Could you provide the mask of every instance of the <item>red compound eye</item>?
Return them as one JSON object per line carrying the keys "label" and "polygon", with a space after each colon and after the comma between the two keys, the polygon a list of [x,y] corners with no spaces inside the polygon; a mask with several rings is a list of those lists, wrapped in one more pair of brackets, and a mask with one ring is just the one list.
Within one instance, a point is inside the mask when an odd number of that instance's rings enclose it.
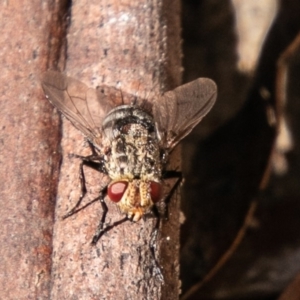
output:
{"label": "red compound eye", "polygon": [[155,203],[159,201],[161,197],[161,193],[162,189],[161,184],[157,182],[151,181],[150,184],[150,193],[152,201]]}
{"label": "red compound eye", "polygon": [[119,181],[112,183],[108,188],[108,195],[111,201],[115,202],[119,202],[123,196],[123,195],[127,188],[128,184],[128,182],[124,181]]}

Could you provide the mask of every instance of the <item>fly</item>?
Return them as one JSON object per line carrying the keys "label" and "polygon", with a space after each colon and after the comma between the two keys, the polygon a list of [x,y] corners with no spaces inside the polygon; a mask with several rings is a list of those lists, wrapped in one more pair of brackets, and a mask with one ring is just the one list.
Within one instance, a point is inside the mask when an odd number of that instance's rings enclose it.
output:
{"label": "fly", "polygon": [[[201,78],[176,88],[150,101],[120,91],[114,87],[100,86],[95,89],[89,88],[81,82],[55,71],[48,71],[44,74],[42,85],[47,99],[81,131],[87,138],[91,147],[92,155],[85,157],[80,157],[82,161],[80,169],[81,177],[82,195],[73,209],[65,215],[65,219],[76,212],[86,192],[83,169],[83,165],[89,166],[107,175],[112,181],[101,191],[99,197],[93,201],[100,200],[103,210],[103,216],[91,243],[95,244],[104,233],[113,227],[128,220],[136,222],[151,211],[158,217],[158,212],[155,205],[162,197],[162,179],[178,177],[167,198],[175,191],[181,180],[181,172],[166,170],[166,166],[168,155],[181,139],[188,135],[191,131],[211,109],[215,102],[217,93],[217,86],[211,79]],[[106,196],[118,205],[120,211],[127,216],[110,226],[104,227],[107,208],[104,200]]]}

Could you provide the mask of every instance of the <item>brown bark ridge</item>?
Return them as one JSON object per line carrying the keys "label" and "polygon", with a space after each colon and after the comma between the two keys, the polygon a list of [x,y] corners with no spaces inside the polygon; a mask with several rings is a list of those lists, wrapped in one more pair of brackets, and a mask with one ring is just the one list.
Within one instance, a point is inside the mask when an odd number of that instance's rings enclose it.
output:
{"label": "brown bark ridge", "polygon": [[1,226],[0,261],[1,268],[0,277],[0,299],[49,299],[50,285],[50,278],[54,208],[54,198],[57,182],[59,157],[57,149],[60,136],[58,128],[59,120],[57,114],[53,112],[53,107],[45,100],[40,85],[40,72],[46,69],[47,46],[48,38],[47,33],[49,26],[49,8],[47,2],[34,0],[21,3],[14,1],[1,1],[0,8],[0,22],[1,26],[0,45],[0,63],[1,67],[0,78],[0,111],[1,115],[0,152],[0,197],[1,205],[0,222]]}
{"label": "brown bark ridge", "polygon": [[[179,234],[179,201],[172,201],[169,210],[169,221],[162,224],[156,251],[156,255],[164,275],[164,284],[159,280],[155,273],[155,269],[149,246],[149,239],[155,222],[153,218],[142,220],[135,224],[127,221],[104,235],[96,246],[91,246],[91,241],[102,214],[101,204],[97,202],[63,221],[61,217],[74,206],[80,195],[80,187],[78,173],[80,160],[73,158],[69,158],[68,154],[73,153],[84,155],[91,154],[81,134],[64,118],[63,127],[62,150],[63,157],[59,180],[53,246],[52,285],[51,299],[177,299],[179,292],[178,268]],[[70,25],[67,37],[67,50],[66,73],[92,87],[105,84],[119,88],[123,91],[143,97],[164,92],[180,84],[181,76],[180,58],[179,1],[164,0],[138,1],[132,0],[114,1],[110,0],[98,1],[74,1],[70,9]],[[84,204],[98,196],[98,192],[107,180],[99,173],[85,168],[85,173],[88,192]],[[113,222],[122,218],[115,205],[108,202],[107,222]]]}

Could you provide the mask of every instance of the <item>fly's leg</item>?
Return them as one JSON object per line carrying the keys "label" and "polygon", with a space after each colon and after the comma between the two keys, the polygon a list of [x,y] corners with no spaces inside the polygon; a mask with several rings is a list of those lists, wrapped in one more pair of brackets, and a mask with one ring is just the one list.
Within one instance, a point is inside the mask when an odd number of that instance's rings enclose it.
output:
{"label": "fly's leg", "polygon": [[100,222],[98,226],[95,234],[92,240],[92,244],[94,244],[94,246],[103,234],[103,229],[106,217],[108,210],[108,208],[104,200],[105,196],[107,193],[107,186],[102,190],[100,196],[96,199],[99,199],[102,207],[102,216]]}
{"label": "fly's leg", "polygon": [[152,231],[149,244],[150,251],[152,258],[154,262],[154,270],[160,281],[163,282],[164,280],[163,274],[155,255],[157,244],[157,238],[160,226],[161,218],[161,217],[158,210],[156,206],[154,205],[152,208],[152,210],[153,214],[156,219],[156,223]]}
{"label": "fly's leg", "polygon": [[[97,152],[95,147],[91,142],[87,140],[89,147],[92,153],[92,154],[86,157],[82,157],[82,159],[88,159],[90,161],[98,161],[103,164],[103,163],[104,159],[104,156],[100,154],[100,156]],[[102,172],[108,173],[106,171],[106,170]],[[105,170],[104,166],[104,164],[103,167]]]}
{"label": "fly's leg", "polygon": [[[102,208],[102,216],[98,226],[95,234],[92,240],[92,245],[95,245],[98,241],[103,235],[104,234],[110,230],[128,220],[130,220],[126,217],[112,224],[104,228],[105,221],[108,210],[108,208],[104,200],[104,199],[107,194],[107,186],[108,188],[107,184],[100,192],[100,196],[94,199],[85,205],[79,208],[77,208],[80,204],[81,201],[84,196],[84,194],[83,193],[79,200],[73,209],[63,217],[64,219],[86,208],[86,207],[99,200]],[[85,182],[83,182],[84,186]],[[85,191],[86,193],[86,188]]]}
{"label": "fly's leg", "polygon": [[79,175],[81,190],[81,194],[77,202],[73,208],[66,214],[63,217],[63,219],[65,219],[78,212],[78,207],[80,206],[81,202],[85,195],[87,191],[86,186],[85,178],[83,168],[84,162],[83,160],[80,164],[79,171]]}
{"label": "fly's leg", "polygon": [[73,208],[66,214],[62,218],[65,219],[85,208],[99,199],[99,197],[90,202],[86,205],[80,208],[79,207],[83,199],[87,192],[86,185],[85,177],[84,173],[83,166],[87,166],[91,168],[106,174],[106,171],[103,162],[97,162],[91,160],[91,158],[96,159],[97,157],[99,161],[101,161],[101,157],[99,156],[96,157],[93,155],[85,157],[78,156],[76,155],[72,155],[74,156],[82,159],[79,169],[79,175],[81,190],[81,194],[77,202]]}
{"label": "fly's leg", "polygon": [[83,166],[87,166],[93,169],[102,173],[107,174],[104,163],[103,156],[97,154],[96,150],[92,143],[88,141],[88,144],[91,150],[92,154],[93,155],[86,156],[82,156],[74,154],[69,154],[69,157],[75,157],[81,159],[81,162],[79,168],[79,175],[81,190],[81,194],[77,202],[73,208],[66,214],[63,216],[63,220],[69,217],[93,203],[97,201],[100,197],[97,198],[93,200],[84,206],[80,208],[78,208],[80,205],[82,200],[86,194],[87,193],[85,177],[84,173]]}
{"label": "fly's leg", "polygon": [[112,229],[117,226],[129,220],[127,217],[125,217],[104,228],[104,221],[101,220],[98,226],[95,234],[93,238],[91,243],[92,245],[96,245],[96,244],[104,234]]}
{"label": "fly's leg", "polygon": [[105,196],[107,193],[107,185],[106,188],[103,190],[102,191],[100,197],[96,198],[99,199],[103,210],[102,216],[98,226],[95,234],[92,240],[92,245],[95,245],[98,241],[103,235],[104,234],[115,227],[129,220],[127,217],[115,222],[112,224],[104,228],[105,221],[107,212],[108,212],[108,208],[104,200]]}
{"label": "fly's leg", "polygon": [[168,209],[168,207],[171,199],[177,189],[181,184],[183,181],[182,172],[170,170],[167,170],[163,175],[163,179],[173,179],[177,178],[176,182],[175,183],[169,192],[167,196],[164,200],[165,204],[165,208],[164,217],[167,221],[169,216]]}
{"label": "fly's leg", "polygon": [[[74,157],[81,159],[83,163],[84,164],[80,166],[80,173],[83,174],[83,168],[82,170],[83,165],[85,165],[95,170],[105,174],[107,175],[107,171],[104,164],[104,160],[103,155],[101,155],[97,154],[96,150],[92,143],[88,141],[88,144],[92,152],[92,155],[86,156],[82,156],[75,154],[69,154],[69,158]],[[81,175],[81,177],[83,176],[84,178],[84,175]]]}
{"label": "fly's leg", "polygon": [[95,148],[93,144],[88,140],[87,141],[89,146],[92,152],[92,156],[97,156],[97,153]]}
{"label": "fly's leg", "polygon": [[126,217],[104,228],[105,221],[108,210],[108,208],[104,200],[107,193],[107,184],[100,192],[100,196],[94,199],[85,205],[79,208],[82,200],[87,193],[85,177],[83,166],[87,166],[95,170],[107,175],[107,171],[105,167],[103,156],[98,155],[93,144],[88,141],[88,143],[93,154],[89,156],[82,156],[74,154],[69,155],[72,157],[75,157],[81,159],[79,170],[79,174],[81,189],[81,194],[76,204],[67,214],[63,216],[63,219],[67,218],[76,213],[86,208],[86,207],[99,200],[103,211],[101,219],[94,236],[92,240],[92,244],[95,245],[102,236],[105,233],[117,226],[128,220],[128,218]]}
{"label": "fly's leg", "polygon": [[[149,245],[153,261],[154,261],[155,269],[156,274],[161,282],[165,281],[164,280],[163,274],[155,255],[157,244],[157,239],[159,231],[161,220],[161,216],[155,204],[152,208],[152,210],[153,214],[156,219],[156,223],[151,234]],[[177,178],[176,182],[175,183],[172,187],[164,201],[166,205],[165,207],[164,218],[168,220],[168,206],[171,199],[174,193],[179,186],[182,182],[183,178],[182,177],[182,173],[177,171],[166,171],[163,175],[163,179],[170,179]]]}

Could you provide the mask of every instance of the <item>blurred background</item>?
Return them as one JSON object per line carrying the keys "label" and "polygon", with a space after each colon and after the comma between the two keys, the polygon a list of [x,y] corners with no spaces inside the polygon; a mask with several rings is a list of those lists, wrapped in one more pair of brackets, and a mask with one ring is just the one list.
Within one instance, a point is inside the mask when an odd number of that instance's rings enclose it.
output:
{"label": "blurred background", "polygon": [[216,105],[210,113],[184,142],[183,151],[183,164],[185,179],[183,190],[182,208],[185,218],[182,228],[181,271],[183,299],[300,299],[300,281],[297,275],[300,270],[300,149],[299,145],[300,125],[300,86],[298,82],[300,66],[300,1],[294,0],[230,0],[182,0],[184,83],[199,77],[210,77],[218,84],[218,97]]}

